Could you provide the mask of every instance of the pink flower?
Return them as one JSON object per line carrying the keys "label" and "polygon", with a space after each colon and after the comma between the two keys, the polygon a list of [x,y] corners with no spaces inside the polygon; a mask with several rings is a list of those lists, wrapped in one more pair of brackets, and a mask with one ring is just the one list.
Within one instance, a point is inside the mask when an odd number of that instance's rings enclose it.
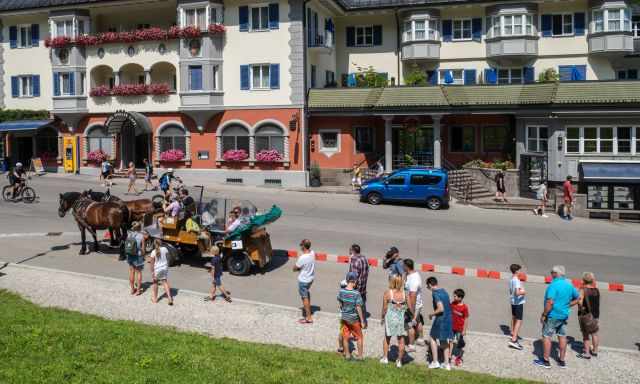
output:
{"label": "pink flower", "polygon": [[182,150],[178,149],[171,149],[160,153],[160,160],[163,161],[179,161],[185,158],[185,154]]}
{"label": "pink flower", "polygon": [[276,150],[271,149],[273,150],[262,150],[256,154],[256,160],[260,162],[278,162],[283,160],[283,158],[281,154]]}
{"label": "pink flower", "polygon": [[222,24],[217,23],[213,24],[210,24],[208,27],[208,32],[211,34],[215,34],[224,33],[226,29],[224,25]]}
{"label": "pink flower", "polygon": [[180,37],[185,38],[196,38],[201,36],[201,32],[199,28],[192,26],[187,26],[181,30]]}
{"label": "pink flower", "polygon": [[62,48],[67,46],[71,44],[72,41],[70,37],[64,36],[60,36],[58,37],[45,39],[45,46],[49,48]]}
{"label": "pink flower", "polygon": [[226,161],[242,161],[247,159],[248,158],[248,154],[245,150],[239,149],[241,150],[227,150],[223,155],[223,159]]}
{"label": "pink flower", "polygon": [[110,96],[111,94],[111,90],[109,87],[102,85],[91,89],[90,94],[91,97],[103,97]]}
{"label": "pink flower", "polygon": [[164,83],[161,83],[157,84],[152,84],[148,86],[148,93],[154,95],[168,95],[170,92],[170,88],[168,84]]}
{"label": "pink flower", "polygon": [[102,151],[103,150],[98,150],[100,149],[89,152],[87,158],[88,160],[97,163],[101,163],[108,158],[107,154]]}

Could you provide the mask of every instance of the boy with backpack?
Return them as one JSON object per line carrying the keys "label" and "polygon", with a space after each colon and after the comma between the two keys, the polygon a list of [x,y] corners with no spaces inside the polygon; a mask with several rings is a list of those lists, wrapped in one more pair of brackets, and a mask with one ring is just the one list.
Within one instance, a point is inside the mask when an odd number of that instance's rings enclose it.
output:
{"label": "boy with backpack", "polygon": [[132,227],[124,243],[124,251],[129,269],[129,281],[132,295],[140,295],[142,292],[142,271],[144,267],[143,247],[144,237],[141,231],[141,224],[138,222],[133,222]]}

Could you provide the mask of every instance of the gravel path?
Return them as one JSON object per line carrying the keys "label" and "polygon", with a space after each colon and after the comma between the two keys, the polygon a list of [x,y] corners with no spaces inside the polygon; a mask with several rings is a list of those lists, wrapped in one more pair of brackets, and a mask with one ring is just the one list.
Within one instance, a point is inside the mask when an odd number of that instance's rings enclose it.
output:
{"label": "gravel path", "polygon": [[[96,315],[110,319],[121,319],[175,327],[179,329],[200,332],[216,337],[227,337],[245,341],[278,344],[312,350],[331,351],[335,350],[338,327],[338,318],[336,314],[324,312],[317,313],[313,325],[300,325],[296,323],[301,313],[295,308],[237,300],[230,304],[220,300],[210,303],[202,301],[206,294],[178,289],[174,307],[169,307],[164,299],[155,305],[150,302],[150,290],[139,297],[131,297],[128,292],[128,281],[12,264],[0,270],[0,287],[17,293],[40,305],[58,307]],[[473,333],[467,336],[464,370],[491,374],[504,377],[517,377],[549,382],[611,383],[614,376],[616,383],[639,383],[640,356],[637,352],[609,349],[603,349],[599,357],[590,361],[578,360],[572,350],[568,352],[567,360],[568,368],[564,370],[554,367],[549,370],[532,366],[534,345],[532,340],[524,340],[525,351],[513,351],[506,346],[507,338],[503,336]],[[370,321],[370,327],[365,334],[365,351],[367,356],[376,358],[380,356],[383,330],[377,321]],[[417,363],[423,364],[425,360],[425,348],[420,348],[412,355]],[[297,294],[293,287],[290,294]]]}

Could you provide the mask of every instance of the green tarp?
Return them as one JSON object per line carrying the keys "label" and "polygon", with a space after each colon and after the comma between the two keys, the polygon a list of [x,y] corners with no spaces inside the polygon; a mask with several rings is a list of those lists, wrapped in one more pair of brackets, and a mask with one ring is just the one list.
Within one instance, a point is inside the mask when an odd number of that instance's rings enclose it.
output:
{"label": "green tarp", "polygon": [[225,239],[229,239],[233,240],[241,238],[242,236],[250,234],[254,228],[256,228],[270,224],[274,222],[279,219],[282,214],[282,210],[277,205],[273,205],[269,211],[261,215],[257,215],[253,216],[247,224],[238,227],[234,231],[227,235]]}

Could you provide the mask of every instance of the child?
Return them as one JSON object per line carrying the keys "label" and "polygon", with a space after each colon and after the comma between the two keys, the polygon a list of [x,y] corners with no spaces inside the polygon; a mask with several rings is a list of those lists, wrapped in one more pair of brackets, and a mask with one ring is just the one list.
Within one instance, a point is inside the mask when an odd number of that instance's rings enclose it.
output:
{"label": "child", "polygon": [[220,251],[218,247],[214,245],[210,248],[209,252],[212,256],[211,264],[209,269],[212,279],[212,286],[209,297],[205,298],[206,301],[214,301],[216,297],[215,295],[217,287],[219,287],[222,294],[227,302],[231,303],[232,301],[231,297],[229,292],[224,289],[221,279],[223,270],[222,269],[222,260],[220,256]]}
{"label": "child", "polygon": [[173,301],[168,280],[168,265],[167,256],[168,252],[167,248],[162,246],[162,242],[158,239],[155,239],[154,244],[154,249],[151,253],[150,257],[150,261],[152,273],[152,302],[157,304],[158,298],[158,284],[162,282],[168,301],[168,305],[173,306]]}
{"label": "child", "polygon": [[456,366],[460,366],[463,361],[464,348],[466,344],[464,340],[468,324],[469,312],[468,306],[462,302],[466,293],[461,289],[456,289],[453,294],[453,301],[450,306],[452,313],[452,329],[454,333],[453,341],[450,344],[453,362]]}
{"label": "child", "polygon": [[366,329],[366,323],[363,324],[364,315],[362,310],[363,306],[363,301],[361,295],[355,288],[357,277],[356,273],[350,272],[347,275],[347,287],[340,289],[337,299],[339,303],[341,314],[341,329],[343,345],[343,351],[345,359],[351,360],[351,353],[349,347],[349,340],[352,335],[357,340],[357,346],[358,360],[362,360],[364,351],[363,349],[364,343],[362,329]]}
{"label": "child", "polygon": [[[342,330],[340,329],[338,337],[338,344],[337,353],[342,354],[344,353],[343,342],[342,334]],[[343,279],[340,283],[340,287],[341,289],[345,289],[347,286],[348,285],[346,280]]]}
{"label": "child", "polygon": [[509,267],[512,274],[512,278],[509,284],[509,291],[511,306],[512,318],[511,329],[512,335],[509,343],[509,347],[519,350],[523,349],[522,345],[518,342],[518,334],[522,323],[523,315],[523,309],[525,301],[525,291],[518,275],[521,268],[521,266],[517,264],[513,264]]}

